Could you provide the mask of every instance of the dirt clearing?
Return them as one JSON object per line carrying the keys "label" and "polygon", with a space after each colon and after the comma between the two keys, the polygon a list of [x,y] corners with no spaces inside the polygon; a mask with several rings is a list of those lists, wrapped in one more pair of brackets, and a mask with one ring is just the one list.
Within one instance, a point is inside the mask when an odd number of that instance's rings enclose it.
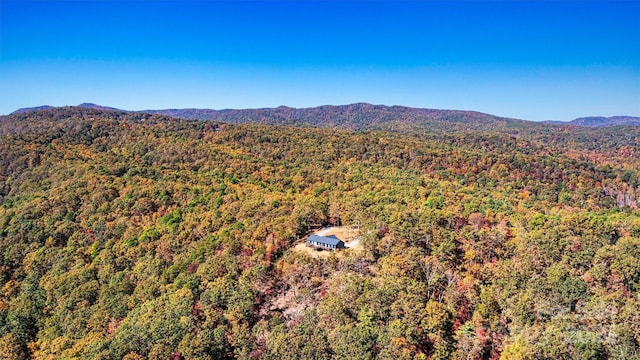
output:
{"label": "dirt clearing", "polygon": [[[335,227],[330,227],[321,229],[313,233],[314,235],[325,236],[334,235],[344,242],[347,249],[337,251],[338,254],[343,251],[358,251],[362,250],[362,246],[360,243],[360,233],[358,227],[344,226],[337,226]],[[295,251],[306,253],[315,258],[326,258],[334,251],[324,250],[317,250],[306,245],[306,236],[301,243],[297,244],[294,248]]]}

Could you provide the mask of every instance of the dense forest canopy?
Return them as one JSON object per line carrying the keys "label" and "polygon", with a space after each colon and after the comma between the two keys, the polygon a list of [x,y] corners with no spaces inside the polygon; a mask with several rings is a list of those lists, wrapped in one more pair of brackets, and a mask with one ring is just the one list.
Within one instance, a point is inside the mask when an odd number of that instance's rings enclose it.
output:
{"label": "dense forest canopy", "polygon": [[[446,132],[411,126],[394,129],[357,131],[184,120],[161,115],[69,107],[0,116],[0,354],[17,359],[374,359],[640,359],[640,221],[640,127],[592,129],[546,125],[517,131],[482,129],[463,123]],[[317,258],[291,249],[312,231],[330,225],[358,225],[362,251],[345,250]]]}

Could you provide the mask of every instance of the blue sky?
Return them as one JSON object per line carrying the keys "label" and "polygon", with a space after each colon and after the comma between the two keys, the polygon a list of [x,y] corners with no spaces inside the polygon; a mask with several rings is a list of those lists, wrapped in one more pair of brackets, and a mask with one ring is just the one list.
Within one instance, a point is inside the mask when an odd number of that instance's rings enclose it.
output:
{"label": "blue sky", "polygon": [[46,104],[58,106],[90,102],[132,110],[193,107],[206,108],[304,107],[359,102],[432,108],[473,110],[529,120],[569,119],[590,115],[640,115],[640,2],[634,1],[277,1],[47,1],[1,0],[0,11],[0,115],[22,107]]}

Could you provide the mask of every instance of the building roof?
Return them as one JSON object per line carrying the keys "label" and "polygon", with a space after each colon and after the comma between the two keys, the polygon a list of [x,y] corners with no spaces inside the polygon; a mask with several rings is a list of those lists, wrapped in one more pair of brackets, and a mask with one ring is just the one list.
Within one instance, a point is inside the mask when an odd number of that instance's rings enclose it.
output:
{"label": "building roof", "polygon": [[325,244],[332,245],[338,245],[338,243],[343,242],[334,235],[324,236],[314,235],[310,235],[308,239],[309,242],[313,241]]}

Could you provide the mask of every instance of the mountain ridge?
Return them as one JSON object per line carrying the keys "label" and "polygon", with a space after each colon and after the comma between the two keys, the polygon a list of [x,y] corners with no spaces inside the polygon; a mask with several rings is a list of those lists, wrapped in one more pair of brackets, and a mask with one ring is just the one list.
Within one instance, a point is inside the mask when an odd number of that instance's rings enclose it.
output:
{"label": "mountain ridge", "polygon": [[497,127],[501,128],[525,126],[533,124],[522,120],[504,118],[493,115],[470,111],[430,109],[413,108],[402,106],[394,106],[376,105],[365,103],[355,103],[346,105],[325,105],[308,108],[294,108],[283,106],[275,108],[243,109],[229,109],[217,110],[203,109],[183,110],[179,109],[157,110],[147,110],[143,112],[199,120],[211,120],[235,124],[248,123],[255,123],[273,125],[287,125],[313,127],[335,128],[351,130],[425,130],[458,129],[472,127],[482,131]]}
{"label": "mountain ridge", "polygon": [[12,115],[29,112],[33,112],[43,110],[51,109],[55,108],[54,106],[46,105],[42,105],[40,106],[30,107],[20,108],[14,111],[7,115]]}
{"label": "mountain ridge", "polygon": [[564,121],[552,120],[542,121],[542,123],[557,125],[566,125],[584,127],[598,127],[621,126],[640,126],[640,117],[627,116],[623,115],[618,115],[609,117],[601,116],[596,116],[582,117],[569,121]]}
{"label": "mountain ridge", "polygon": [[[183,108],[131,111],[90,103],[82,103],[76,107],[102,110],[157,114],[195,120],[212,120],[230,123],[256,123],[274,125],[287,125],[317,127],[340,128],[351,130],[398,130],[406,128],[416,129],[427,127],[430,131],[441,127],[449,128],[452,124],[458,127],[469,125],[482,129],[492,130],[497,126],[504,129],[508,128],[547,125],[590,127],[627,126],[640,126],[640,117],[626,116],[594,116],[577,118],[570,121],[556,121],[552,120],[539,122],[505,117],[469,110],[461,110],[418,108],[399,105],[376,105],[363,102],[344,105],[325,105],[303,108],[296,108],[283,105],[271,108],[223,109],[218,110],[203,108]],[[34,107],[20,108],[9,115],[56,108],[48,105]]]}

